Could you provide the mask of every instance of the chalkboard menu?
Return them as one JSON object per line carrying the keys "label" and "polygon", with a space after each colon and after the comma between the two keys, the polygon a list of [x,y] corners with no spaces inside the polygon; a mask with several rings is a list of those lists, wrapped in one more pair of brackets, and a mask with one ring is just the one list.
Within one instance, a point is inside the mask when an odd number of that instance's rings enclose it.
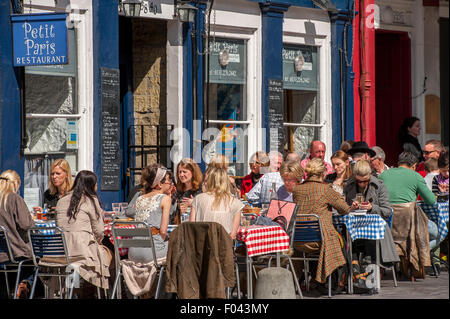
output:
{"label": "chalkboard menu", "polygon": [[102,171],[100,189],[103,190],[112,191],[120,189],[120,122],[119,124],[120,114],[119,110],[120,108],[120,82],[118,69],[101,68],[101,149],[102,147],[101,160]]}
{"label": "chalkboard menu", "polygon": [[269,141],[269,151],[276,150],[282,153],[284,146],[284,140],[283,117],[283,80],[268,79],[268,125],[269,133],[268,131]]}

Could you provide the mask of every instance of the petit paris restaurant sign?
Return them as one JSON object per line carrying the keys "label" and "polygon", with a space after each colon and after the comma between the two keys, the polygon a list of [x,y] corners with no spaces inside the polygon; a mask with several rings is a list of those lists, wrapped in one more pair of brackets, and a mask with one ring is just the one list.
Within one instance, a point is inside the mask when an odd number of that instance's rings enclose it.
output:
{"label": "petit paris restaurant sign", "polygon": [[30,14],[28,15],[12,15],[11,20],[13,28],[13,50],[14,66],[18,67],[23,66],[68,64],[68,44],[66,18],[66,14]]}

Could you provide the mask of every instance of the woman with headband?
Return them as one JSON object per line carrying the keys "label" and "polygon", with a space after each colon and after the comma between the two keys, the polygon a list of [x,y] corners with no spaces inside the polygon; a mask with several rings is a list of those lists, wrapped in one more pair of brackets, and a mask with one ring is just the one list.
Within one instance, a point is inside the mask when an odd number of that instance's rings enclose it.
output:
{"label": "woman with headband", "polygon": [[[152,231],[156,254],[156,258],[161,258],[166,256],[168,247],[167,232],[169,221],[172,201],[170,194],[173,183],[172,178],[172,173],[166,168],[158,164],[153,164],[143,169],[141,178],[141,182],[143,186],[142,195],[136,200],[134,221],[140,221],[148,223],[152,227]],[[153,261],[152,250],[149,248],[130,248],[128,255],[129,259],[137,263],[148,263]]]}

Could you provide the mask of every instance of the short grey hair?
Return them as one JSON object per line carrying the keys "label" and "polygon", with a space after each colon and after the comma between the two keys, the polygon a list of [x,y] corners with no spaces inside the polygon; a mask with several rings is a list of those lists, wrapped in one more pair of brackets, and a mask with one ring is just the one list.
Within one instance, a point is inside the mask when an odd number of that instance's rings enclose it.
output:
{"label": "short grey hair", "polygon": [[405,151],[401,153],[398,158],[398,165],[405,164],[409,167],[412,167],[413,165],[418,163],[418,158],[413,154]]}
{"label": "short grey hair", "polygon": [[384,162],[385,160],[385,153],[381,147],[377,146],[373,146],[371,149],[376,152],[375,158],[379,158],[383,160]]}

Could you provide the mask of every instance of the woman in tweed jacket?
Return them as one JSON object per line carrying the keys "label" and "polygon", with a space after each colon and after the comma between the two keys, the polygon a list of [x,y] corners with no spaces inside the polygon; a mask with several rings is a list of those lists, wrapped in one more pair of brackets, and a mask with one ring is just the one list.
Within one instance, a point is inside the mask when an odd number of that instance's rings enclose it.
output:
{"label": "woman in tweed jacket", "polygon": [[333,225],[332,218],[332,207],[336,209],[340,215],[345,215],[349,213],[350,208],[340,194],[333,190],[331,185],[323,182],[326,171],[325,165],[321,159],[315,158],[308,163],[305,169],[307,176],[307,180],[293,190],[293,200],[297,203],[298,207],[297,215],[306,214],[314,214],[318,215],[321,221],[323,230],[323,239],[321,243],[303,243],[295,245],[294,248],[302,251],[309,252],[320,249],[320,254],[315,278],[317,282],[325,283],[327,277],[336,269],[346,264],[346,260],[343,254],[338,234]]}

